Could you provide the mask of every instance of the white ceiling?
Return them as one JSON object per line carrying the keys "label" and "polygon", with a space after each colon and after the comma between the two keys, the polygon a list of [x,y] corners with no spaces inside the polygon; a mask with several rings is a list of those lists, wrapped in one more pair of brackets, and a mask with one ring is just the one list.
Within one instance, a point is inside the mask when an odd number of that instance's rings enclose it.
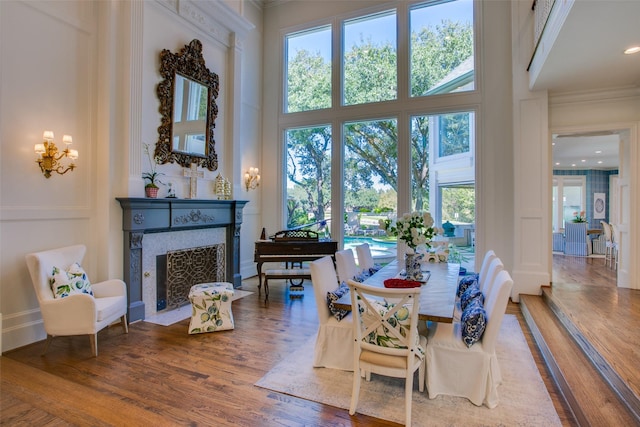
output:
{"label": "white ceiling", "polygon": [[[624,49],[634,46],[640,46],[640,0],[576,0],[573,5],[536,79],[532,86],[534,90],[548,90],[550,94],[566,92],[604,90],[618,88],[633,88],[640,89],[640,53],[629,55],[623,54]],[[565,135],[553,138],[553,168],[586,169],[610,169],[617,168],[619,164],[619,135],[615,132],[587,132],[583,134]]]}
{"label": "white ceiling", "polygon": [[640,53],[625,55],[622,51],[632,46],[640,46],[640,0],[576,0],[573,5],[546,59],[539,75],[534,83],[533,89],[554,92],[579,91],[633,86],[640,87]]}
{"label": "white ceiling", "polygon": [[564,135],[554,135],[552,148],[553,156],[553,169],[616,169],[619,164],[619,134],[612,132],[603,132],[601,133],[611,133],[607,135],[591,135],[587,134],[574,136]]}

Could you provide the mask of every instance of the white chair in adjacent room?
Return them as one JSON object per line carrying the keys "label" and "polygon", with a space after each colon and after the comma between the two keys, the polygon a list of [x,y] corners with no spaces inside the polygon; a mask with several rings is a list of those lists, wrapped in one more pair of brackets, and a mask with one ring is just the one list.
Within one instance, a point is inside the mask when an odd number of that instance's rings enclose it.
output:
{"label": "white chair in adjacent room", "polygon": [[347,280],[351,280],[359,276],[361,272],[356,264],[354,255],[351,249],[336,251],[335,255],[337,275],[340,282],[346,282]]}
{"label": "white chair in adjacent room", "polygon": [[405,425],[410,426],[413,391],[413,380],[415,371],[419,371],[419,390],[424,391],[425,372],[424,357],[424,350],[427,343],[425,337],[418,335],[418,314],[421,288],[387,288],[370,286],[350,280],[348,282],[354,316],[353,324],[354,330],[354,381],[349,414],[354,416],[357,407],[363,374],[368,382],[373,374],[405,379]]}
{"label": "white chair in adjacent room", "polygon": [[348,293],[348,287],[339,285],[333,261],[330,256],[326,256],[310,263],[312,283],[320,323],[316,339],[313,366],[353,371],[353,315],[349,312],[333,308],[329,300],[329,293],[333,299],[340,294]]}
{"label": "white chair in adjacent room", "polygon": [[[127,306],[127,292],[125,283],[117,278],[97,283],[90,283],[81,267],[86,250],[84,244],[65,247],[33,253],[26,255],[26,261],[39,304],[47,339],[44,351],[46,353],[53,336],[89,335],[93,357],[97,355],[97,335],[99,331],[120,319],[120,323],[125,333],[129,332],[126,318]],[[55,296],[52,284],[56,287]],[[80,290],[81,283],[84,288]]]}
{"label": "white chair in adjacent room", "polygon": [[618,233],[617,226],[611,223],[610,222],[611,238],[612,249],[611,252],[611,264],[616,270],[618,265],[618,253],[619,249],[618,238]]}
{"label": "white chair in adjacent room", "polygon": [[497,338],[513,284],[511,277],[506,270],[501,270],[485,299],[484,308],[485,314],[484,321],[476,322],[479,318],[472,315],[467,316],[471,323],[466,331],[478,331],[480,323],[484,323],[484,332],[478,340],[469,347],[463,340],[462,333],[467,317],[464,312],[461,321],[450,324],[438,323],[436,328],[430,328],[426,350],[427,386],[430,400],[442,395],[465,397],[478,406],[484,405],[490,408],[496,407],[499,401],[497,388],[501,381],[500,369],[495,351]]}

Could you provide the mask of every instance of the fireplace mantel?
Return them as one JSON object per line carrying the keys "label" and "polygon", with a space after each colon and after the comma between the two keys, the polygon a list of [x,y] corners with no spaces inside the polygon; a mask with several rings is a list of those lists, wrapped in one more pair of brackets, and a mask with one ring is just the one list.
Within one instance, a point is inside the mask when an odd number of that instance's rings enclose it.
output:
{"label": "fireplace mantel", "polygon": [[239,272],[240,259],[240,231],[242,220],[242,210],[247,201],[229,200],[219,200],[128,198],[116,198],[120,203],[123,210],[124,254],[124,280],[127,284],[129,296],[129,321],[144,320],[145,309],[142,297],[142,241],[145,233],[171,232],[196,229],[224,227],[226,231],[226,270],[227,280],[233,283],[235,287],[240,287],[242,278]]}

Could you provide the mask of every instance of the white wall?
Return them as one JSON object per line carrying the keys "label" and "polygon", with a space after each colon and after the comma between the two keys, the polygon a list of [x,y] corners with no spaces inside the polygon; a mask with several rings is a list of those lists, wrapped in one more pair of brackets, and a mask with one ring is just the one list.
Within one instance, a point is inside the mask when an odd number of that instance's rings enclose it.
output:
{"label": "white wall", "polygon": [[[45,338],[40,315],[24,259],[29,252],[78,243],[88,245],[84,266],[92,280],[99,281],[111,277],[122,277],[122,228],[121,209],[115,198],[143,196],[142,172],[148,168],[142,149],[142,142],[155,143],[160,122],[156,86],[159,81],[159,52],[165,48],[175,52],[194,38],[201,39],[207,67],[220,75],[219,114],[215,129],[220,172],[234,183],[233,195],[235,199],[258,200],[260,192],[246,193],[241,186],[243,167],[253,166],[259,156],[242,161],[239,157],[243,152],[258,153],[259,142],[252,130],[260,128],[261,85],[256,76],[260,74],[261,46],[260,36],[251,34],[252,28],[262,23],[262,9],[247,1],[206,2],[182,0],[179,11],[170,8],[177,3],[161,1],[111,1],[4,1],[0,2],[0,88],[0,140],[2,155],[0,161],[0,310],[2,314],[2,350],[6,351]],[[53,130],[60,145],[63,134],[72,134],[80,156],[75,171],[45,179],[35,163],[34,144],[41,143],[43,130]],[[244,275],[256,274],[247,251],[252,251],[257,227],[254,215],[245,217],[241,237]],[[188,193],[186,181],[177,165],[163,165],[158,168],[177,184],[179,197]],[[198,198],[214,198],[211,182],[218,172],[207,172],[199,184]],[[243,134],[228,128],[235,123],[242,123]]]}

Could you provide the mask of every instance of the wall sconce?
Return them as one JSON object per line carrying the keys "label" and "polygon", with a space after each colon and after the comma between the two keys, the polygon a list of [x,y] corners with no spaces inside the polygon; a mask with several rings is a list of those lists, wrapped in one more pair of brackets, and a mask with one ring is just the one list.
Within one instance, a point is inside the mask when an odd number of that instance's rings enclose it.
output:
{"label": "wall sconce", "polygon": [[[58,154],[58,149],[53,141],[54,135],[52,131],[45,131],[43,135],[44,142],[41,144],[36,144],[34,148],[35,153],[41,157],[36,160],[41,170],[46,178],[50,177],[53,171],[61,175],[75,168],[74,160],[78,159],[78,151],[74,149],[69,149],[69,146],[72,142],[72,136],[68,135],[63,135],[63,142],[65,145],[65,150]],[[65,168],[58,162],[64,157],[67,157],[73,161]]]}
{"label": "wall sconce", "polygon": [[245,173],[245,182],[246,190],[249,191],[249,189],[255,189],[259,186],[260,180],[259,169],[257,168],[251,167],[248,172]]}

